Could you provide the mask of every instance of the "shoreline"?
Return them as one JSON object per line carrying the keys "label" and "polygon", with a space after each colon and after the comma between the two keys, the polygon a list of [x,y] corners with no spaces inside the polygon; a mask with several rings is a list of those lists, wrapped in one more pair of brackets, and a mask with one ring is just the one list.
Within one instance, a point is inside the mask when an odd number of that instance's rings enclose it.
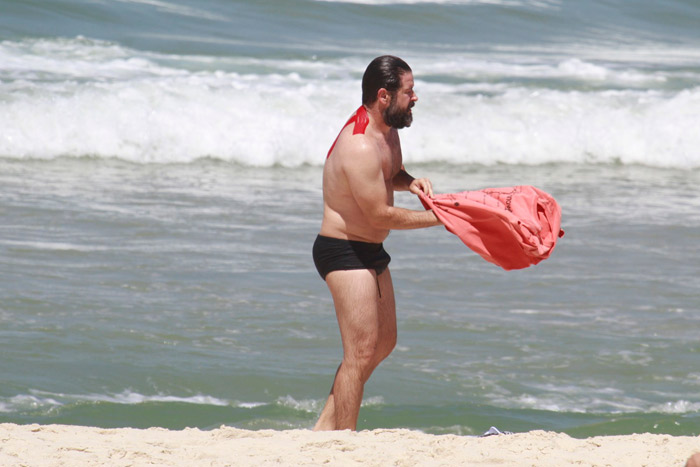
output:
{"label": "shoreline", "polygon": [[313,432],[309,430],[276,431],[272,430],[251,431],[228,427],[205,431],[197,429],[171,430],[160,428],[139,429],[127,428],[108,429],[67,425],[20,425],[0,423],[0,466],[120,466],[157,465],[180,466],[204,465],[219,466],[259,466],[270,465],[303,466],[321,465],[404,466],[452,466],[456,465],[557,467],[569,465],[598,466],[635,466],[682,467],[691,455],[700,451],[700,437],[645,434],[606,436],[577,439],[562,433],[540,431],[483,437],[448,435],[433,435],[406,429],[380,429],[358,432]]}

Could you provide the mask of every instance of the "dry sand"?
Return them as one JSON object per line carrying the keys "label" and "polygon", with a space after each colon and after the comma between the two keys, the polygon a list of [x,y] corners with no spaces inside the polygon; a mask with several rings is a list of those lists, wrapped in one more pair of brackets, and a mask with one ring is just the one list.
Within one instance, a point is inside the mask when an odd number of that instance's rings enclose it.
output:
{"label": "dry sand", "polygon": [[251,431],[225,427],[209,431],[194,429],[174,431],[159,428],[145,429],[106,429],[76,426],[0,424],[0,465],[4,467],[19,466],[185,466],[189,467],[208,466],[428,466],[590,466],[639,467],[643,466],[682,467],[690,455],[700,451],[700,437],[683,437],[647,434],[576,439],[564,434],[540,431],[482,438],[448,435],[431,435],[409,430],[394,429],[353,432],[330,432],[316,433],[306,430],[276,431]]}

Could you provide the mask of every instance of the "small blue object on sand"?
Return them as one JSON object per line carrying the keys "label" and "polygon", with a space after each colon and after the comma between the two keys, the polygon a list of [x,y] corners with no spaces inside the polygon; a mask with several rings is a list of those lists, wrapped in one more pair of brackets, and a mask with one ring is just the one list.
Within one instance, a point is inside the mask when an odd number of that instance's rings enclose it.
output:
{"label": "small blue object on sand", "polygon": [[496,435],[506,435],[513,434],[512,432],[508,431],[501,431],[495,427],[491,426],[489,430],[482,434],[480,437],[486,437]]}

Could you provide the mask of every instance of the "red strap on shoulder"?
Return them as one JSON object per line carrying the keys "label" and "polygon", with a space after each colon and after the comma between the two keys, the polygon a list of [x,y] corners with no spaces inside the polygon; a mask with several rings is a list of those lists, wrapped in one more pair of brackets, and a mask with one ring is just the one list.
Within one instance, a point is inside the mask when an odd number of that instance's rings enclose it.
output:
{"label": "red strap on shoulder", "polygon": [[355,126],[352,134],[364,134],[369,123],[369,118],[366,110],[364,106],[360,106],[356,112],[354,118],[355,122]]}
{"label": "red strap on shoulder", "polygon": [[[369,118],[366,110],[362,104],[353,115],[346,123],[341,130],[341,134],[344,128],[353,123],[355,124],[353,131],[353,135],[358,134],[364,134],[369,123]],[[333,150],[338,140],[340,133],[339,133],[328,152],[327,157],[328,158]]]}

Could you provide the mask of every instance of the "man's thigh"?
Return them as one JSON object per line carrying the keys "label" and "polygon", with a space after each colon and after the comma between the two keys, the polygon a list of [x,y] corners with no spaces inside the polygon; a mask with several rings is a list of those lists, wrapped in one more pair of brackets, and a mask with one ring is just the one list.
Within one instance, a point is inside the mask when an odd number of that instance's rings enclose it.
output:
{"label": "man's thigh", "polygon": [[377,279],[374,271],[363,269],[357,270],[340,270],[329,273],[325,278],[332,295],[345,352],[353,352],[357,346],[364,347],[375,345],[380,333],[380,311],[379,296],[377,286]]}
{"label": "man's thigh", "polygon": [[327,275],[326,280],[334,301],[335,308],[345,352],[356,350],[359,345],[361,351],[367,348],[375,348],[380,342],[396,340],[396,318],[394,293],[391,275],[388,269],[378,276],[373,270],[357,270],[335,271]]}

